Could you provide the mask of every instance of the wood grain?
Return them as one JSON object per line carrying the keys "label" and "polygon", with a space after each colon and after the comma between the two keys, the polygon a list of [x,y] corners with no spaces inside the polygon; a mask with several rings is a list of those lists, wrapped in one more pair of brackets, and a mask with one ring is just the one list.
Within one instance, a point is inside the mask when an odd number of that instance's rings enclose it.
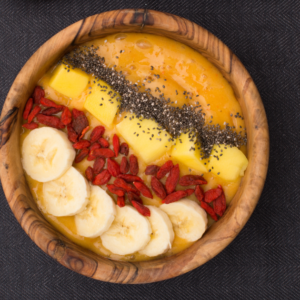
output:
{"label": "wood grain", "polygon": [[[263,188],[267,172],[269,152],[269,139],[267,119],[261,99],[256,87],[249,74],[239,60],[224,44],[208,31],[192,22],[174,15],[155,11],[140,9],[126,9],[107,12],[89,17],[74,24],[61,31],[49,40],[37,50],[21,70],[14,82],[7,97],[2,111],[0,125],[0,153],[1,157],[0,174],[2,183],[7,200],[18,221],[29,236],[42,250],[63,265],[76,272],[100,280],[119,283],[129,283],[133,284],[153,282],[174,277],[187,272],[203,264],[212,258],[225,248],[237,235],[250,217],[257,203]],[[248,151],[249,165],[237,193],[223,217],[208,230],[203,238],[184,251],[170,257],[151,261],[134,263],[113,261],[99,256],[75,244],[54,229],[43,217],[39,211],[31,195],[25,179],[21,164],[19,149],[19,138],[22,112],[27,98],[31,94],[36,83],[46,70],[52,65],[66,52],[72,48],[85,42],[117,32],[142,32],[165,36],[181,42],[193,48],[202,54],[218,68],[233,87],[236,96],[241,106],[245,119],[248,137]]]}

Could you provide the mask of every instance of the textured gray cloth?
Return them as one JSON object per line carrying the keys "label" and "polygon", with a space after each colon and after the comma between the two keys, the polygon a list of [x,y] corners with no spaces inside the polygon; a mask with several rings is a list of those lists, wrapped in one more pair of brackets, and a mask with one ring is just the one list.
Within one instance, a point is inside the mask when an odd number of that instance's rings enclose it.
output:
{"label": "textured gray cloth", "polygon": [[2,190],[0,196],[0,299],[259,299],[300,299],[300,205],[299,140],[300,118],[299,85],[300,55],[300,1],[283,0],[275,1],[260,1],[256,0],[230,1],[219,0],[195,1],[184,0],[162,1],[112,0],[108,1],[86,0],[0,0],[0,100],[2,105],[15,77],[28,58],[36,51],[38,47],[61,29],[87,16],[109,10],[121,8],[150,8],[176,14],[191,20],[208,29],[232,49],[241,60],[252,76],[261,94],[267,113],[270,129],[271,142],[270,165],[266,185],[259,203],[248,223],[236,239],[220,254],[202,267],[174,279],[152,284],[134,286],[110,284],[89,279],[64,268],[40,250],[25,233],[17,222],[9,208]]}

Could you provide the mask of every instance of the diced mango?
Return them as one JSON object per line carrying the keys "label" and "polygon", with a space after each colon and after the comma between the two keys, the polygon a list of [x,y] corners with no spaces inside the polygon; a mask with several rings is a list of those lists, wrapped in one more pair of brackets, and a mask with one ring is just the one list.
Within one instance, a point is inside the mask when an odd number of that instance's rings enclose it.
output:
{"label": "diced mango", "polygon": [[108,84],[101,80],[97,80],[93,83],[91,93],[87,97],[84,104],[84,108],[87,110],[93,115],[101,122],[108,127],[111,127],[119,107],[121,98],[119,94],[112,89]]}
{"label": "diced mango", "polygon": [[208,169],[210,169],[212,173],[220,177],[225,180],[232,181],[236,179],[240,176],[243,176],[246,169],[248,165],[248,160],[244,153],[236,147],[231,147],[223,144],[218,145],[214,145],[209,160]]}
{"label": "diced mango", "polygon": [[207,172],[207,168],[204,164],[205,160],[201,160],[199,145],[195,145],[195,138],[189,138],[189,133],[184,133],[186,134],[181,134],[181,136],[177,139],[176,144],[173,148],[171,154],[172,158],[176,159],[177,160],[181,163],[192,169],[196,170],[202,173],[203,173]]}
{"label": "diced mango", "polygon": [[149,163],[158,159],[163,155],[171,148],[172,144],[171,138],[170,134],[165,131],[156,128],[160,128],[157,122],[152,120],[146,119],[138,119],[135,115],[127,114],[125,118],[116,126],[118,131],[122,136],[139,156],[146,162],[144,163]]}
{"label": "diced mango", "polygon": [[76,68],[77,69],[67,68],[63,63],[55,69],[49,83],[49,86],[60,93],[66,96],[71,98],[75,98],[79,96],[85,89],[88,83],[89,79],[89,75],[81,70]]}

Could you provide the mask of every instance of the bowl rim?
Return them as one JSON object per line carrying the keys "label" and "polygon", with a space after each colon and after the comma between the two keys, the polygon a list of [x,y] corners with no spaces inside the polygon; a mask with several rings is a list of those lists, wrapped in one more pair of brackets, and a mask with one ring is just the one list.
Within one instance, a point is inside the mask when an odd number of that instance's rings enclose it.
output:
{"label": "bowl rim", "polygon": [[[1,115],[0,128],[1,132],[0,145],[0,155],[2,163],[0,167],[0,175],[3,189],[10,207],[19,223],[32,240],[47,254],[66,267],[80,274],[99,280],[117,283],[148,283],[168,279],[188,272],[205,263],[219,253],[236,237],[251,215],[258,201],[263,188],[267,173],[269,154],[269,135],[266,114],[258,91],[250,75],[242,64],[229,48],[211,33],[197,24],[175,15],[146,9],[121,9],[102,13],[88,17],[69,26],[59,32],[43,44],[31,57],[20,71],[11,87],[4,104]],[[19,143],[20,128],[22,113],[26,100],[30,95],[37,81],[46,70],[66,52],[79,44],[117,32],[141,32],[162,35],[174,39],[187,45],[199,52],[218,68],[231,85],[240,104],[245,118],[248,141],[247,147],[249,163],[246,173],[236,194],[222,218],[218,222],[211,226],[202,238],[185,250],[169,257],[139,262],[126,262],[109,260],[77,245],[55,230],[44,218],[35,203],[27,185],[21,163]]]}

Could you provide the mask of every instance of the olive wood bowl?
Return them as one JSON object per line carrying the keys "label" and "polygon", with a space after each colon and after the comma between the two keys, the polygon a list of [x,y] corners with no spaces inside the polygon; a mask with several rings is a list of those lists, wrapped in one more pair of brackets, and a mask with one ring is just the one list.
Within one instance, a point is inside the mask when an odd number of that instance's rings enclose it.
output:
{"label": "olive wood bowl", "polygon": [[[236,56],[217,38],[205,29],[186,19],[170,14],[144,9],[126,9],[106,12],[86,18],[66,28],[55,35],[39,48],[26,63],[16,78],[8,94],[2,110],[0,125],[0,153],[1,157],[0,172],[1,180],[8,203],[19,223],[32,240],[47,254],[64,266],[83,275],[99,280],[117,283],[128,283],[132,284],[153,282],[168,279],[185,273],[205,263],[219,253],[236,237],[251,215],[257,203],[263,188],[267,172],[269,153],[269,137],[267,120],[264,108],[258,91],[250,75]],[[20,157],[19,139],[23,109],[27,99],[32,93],[37,82],[47,69],[60,59],[64,53],[85,42],[119,32],[142,32],[165,36],[187,45],[199,52],[217,67],[232,86],[236,97],[240,104],[245,120],[248,139],[247,147],[249,164],[236,195],[228,207],[223,217],[209,228],[203,237],[186,250],[169,257],[141,262],[126,262],[109,260],[75,244],[65,237],[46,221],[34,201],[25,179]]]}

